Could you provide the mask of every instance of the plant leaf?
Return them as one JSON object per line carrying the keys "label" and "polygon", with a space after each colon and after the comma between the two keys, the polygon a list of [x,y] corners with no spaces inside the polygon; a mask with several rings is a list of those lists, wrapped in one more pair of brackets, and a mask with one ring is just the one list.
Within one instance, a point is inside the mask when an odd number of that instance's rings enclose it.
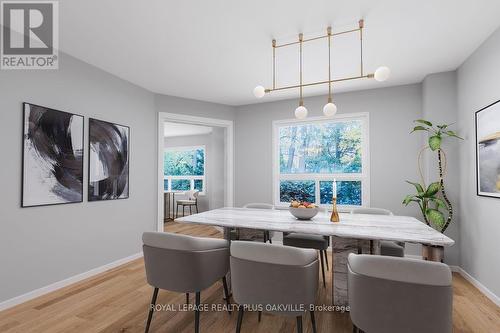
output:
{"label": "plant leaf", "polygon": [[446,210],[448,209],[447,205],[445,201],[439,198],[435,197],[430,199],[431,200],[436,204],[436,208],[437,210],[441,209]]}
{"label": "plant leaf", "polygon": [[413,182],[407,180],[406,182],[415,186],[416,189],[419,194],[419,195],[423,195],[425,192],[421,184]]}
{"label": "plant leaf", "polygon": [[441,125],[438,125],[437,127],[442,130],[443,129],[447,128],[449,125],[445,124]]}
{"label": "plant leaf", "polygon": [[427,197],[431,197],[433,196],[440,190],[441,186],[439,182],[435,182],[430,184],[425,192],[425,196]]}
{"label": "plant leaf", "polygon": [[434,136],[429,137],[429,145],[432,151],[434,151],[440,148],[441,147],[441,143],[442,139],[441,136],[437,135],[432,135]]}
{"label": "plant leaf", "polygon": [[422,119],[417,119],[419,120],[415,120],[415,122],[421,123],[426,125],[432,127],[432,123],[426,120]]}
{"label": "plant leaf", "polygon": [[427,217],[433,224],[441,229],[442,229],[445,223],[445,219],[443,214],[437,210],[433,209],[427,209],[426,214]]}
{"label": "plant leaf", "polygon": [[418,202],[421,200],[414,199],[417,197],[413,195],[408,195],[404,198],[403,203],[406,207],[410,202]]}
{"label": "plant leaf", "polygon": [[409,133],[412,133],[416,131],[428,131],[428,129],[422,126],[417,126]]}
{"label": "plant leaf", "polygon": [[463,140],[463,138],[459,136],[453,131],[449,130],[451,131],[447,131],[444,133],[451,137],[455,137],[460,139]]}

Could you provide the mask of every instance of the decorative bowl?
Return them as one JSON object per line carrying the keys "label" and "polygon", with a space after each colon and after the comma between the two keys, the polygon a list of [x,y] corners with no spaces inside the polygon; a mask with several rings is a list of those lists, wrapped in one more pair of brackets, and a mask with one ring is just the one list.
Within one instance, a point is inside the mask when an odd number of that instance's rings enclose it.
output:
{"label": "decorative bowl", "polygon": [[300,220],[311,220],[320,211],[319,207],[311,208],[299,208],[289,207],[289,210],[291,214],[295,217]]}

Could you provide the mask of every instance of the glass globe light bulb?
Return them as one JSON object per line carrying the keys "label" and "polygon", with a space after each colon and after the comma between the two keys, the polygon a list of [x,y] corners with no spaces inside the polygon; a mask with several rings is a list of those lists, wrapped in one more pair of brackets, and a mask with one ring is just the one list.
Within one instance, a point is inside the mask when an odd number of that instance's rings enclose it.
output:
{"label": "glass globe light bulb", "polygon": [[260,86],[255,87],[253,91],[254,96],[259,99],[265,96],[265,89],[264,87],[259,85]]}
{"label": "glass globe light bulb", "polygon": [[307,108],[303,106],[300,106],[295,109],[295,117],[298,119],[303,119],[307,117],[308,112]]}
{"label": "glass globe light bulb", "polygon": [[389,68],[385,66],[378,67],[374,74],[374,77],[376,81],[381,82],[385,81],[389,78],[390,74],[391,73]]}
{"label": "glass globe light bulb", "polygon": [[324,105],[323,112],[325,116],[329,117],[333,117],[336,113],[337,111],[337,107],[334,103],[330,102]]}

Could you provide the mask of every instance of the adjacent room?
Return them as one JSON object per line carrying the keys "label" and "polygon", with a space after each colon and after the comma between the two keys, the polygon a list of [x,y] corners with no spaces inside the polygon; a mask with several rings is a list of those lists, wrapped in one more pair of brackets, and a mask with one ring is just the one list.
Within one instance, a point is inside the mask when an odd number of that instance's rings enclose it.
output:
{"label": "adjacent room", "polygon": [[2,0],[0,6],[0,149],[4,154],[0,176],[0,333],[225,332],[500,333],[500,2],[496,0],[454,1],[391,0],[250,1]]}

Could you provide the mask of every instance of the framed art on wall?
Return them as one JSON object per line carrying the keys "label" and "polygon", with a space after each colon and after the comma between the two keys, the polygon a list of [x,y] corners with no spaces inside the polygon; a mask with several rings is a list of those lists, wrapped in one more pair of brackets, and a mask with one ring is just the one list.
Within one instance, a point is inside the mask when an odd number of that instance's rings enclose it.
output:
{"label": "framed art on wall", "polygon": [[88,201],[95,201],[121,199],[125,199],[129,197],[129,170],[130,148],[130,131],[129,127],[95,119],[89,118],[89,168]]}
{"label": "framed art on wall", "polygon": [[500,198],[500,100],[476,112],[475,116],[476,134],[476,161],[477,195],[482,196],[495,197]]}
{"label": "framed art on wall", "polygon": [[23,147],[22,170],[22,190],[21,207],[28,207],[61,204],[82,202],[83,198],[83,136],[84,120],[83,116],[56,110],[29,103],[23,103]]}

